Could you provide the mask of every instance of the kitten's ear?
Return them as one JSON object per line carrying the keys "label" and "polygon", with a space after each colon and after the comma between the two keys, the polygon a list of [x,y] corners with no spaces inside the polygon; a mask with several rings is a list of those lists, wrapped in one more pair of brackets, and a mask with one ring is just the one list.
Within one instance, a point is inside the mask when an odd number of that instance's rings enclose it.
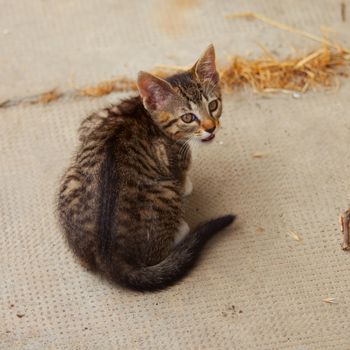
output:
{"label": "kitten's ear", "polygon": [[219,82],[219,75],[216,69],[215,58],[215,52],[214,47],[211,43],[208,47],[204,52],[196,63],[193,68],[193,70],[200,81],[203,82],[208,81],[215,85]]}
{"label": "kitten's ear", "polygon": [[146,108],[147,109],[153,111],[160,111],[165,109],[169,104],[172,99],[175,98],[176,94],[170,84],[164,80],[157,77],[149,73],[141,71],[138,75],[137,84],[139,91],[141,97]]}

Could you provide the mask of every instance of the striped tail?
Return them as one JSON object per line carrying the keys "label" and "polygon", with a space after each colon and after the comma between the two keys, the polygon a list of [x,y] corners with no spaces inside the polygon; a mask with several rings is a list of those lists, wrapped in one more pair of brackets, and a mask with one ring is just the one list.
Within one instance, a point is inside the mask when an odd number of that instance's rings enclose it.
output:
{"label": "striped tail", "polygon": [[158,264],[152,266],[138,267],[130,265],[118,254],[114,254],[111,258],[108,268],[107,275],[114,281],[134,290],[143,291],[151,291],[163,289],[173,284],[187,274],[196,262],[205,243],[215,234],[229,225],[234,221],[235,216],[231,215],[226,215],[210,221],[198,227],[194,232],[190,233],[177,245],[174,248],[170,255]]}

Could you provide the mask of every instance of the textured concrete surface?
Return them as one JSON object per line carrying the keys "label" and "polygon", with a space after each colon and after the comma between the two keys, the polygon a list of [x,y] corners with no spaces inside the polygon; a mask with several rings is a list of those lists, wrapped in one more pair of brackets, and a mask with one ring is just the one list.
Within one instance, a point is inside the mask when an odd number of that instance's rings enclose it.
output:
{"label": "textured concrete surface", "polygon": [[[76,130],[80,122],[88,113],[120,98],[120,93],[97,99],[73,100],[64,99],[47,105],[30,105],[0,109],[0,326],[0,349],[286,349],[301,350],[350,348],[348,333],[350,293],[349,255],[341,250],[337,215],[350,205],[349,157],[350,137],[350,83],[345,80],[338,91],[321,91],[307,94],[298,99],[282,94],[267,97],[246,92],[224,96],[223,128],[212,144],[195,148],[192,174],[194,193],[186,204],[188,221],[192,224],[233,210],[239,217],[237,224],[212,242],[205,251],[199,265],[188,277],[172,288],[155,294],[139,294],[123,290],[90,273],[77,264],[65,245],[54,216],[54,199],[59,178],[76,146]],[[321,24],[335,29],[341,40],[350,46],[348,34],[350,29],[349,1],[347,22],[341,22],[340,2],[334,1],[199,1],[74,1],[23,1],[1,2],[0,20],[1,68],[0,100],[29,95],[55,87],[63,90],[100,81],[121,74],[134,77],[139,69],[148,69],[157,64],[191,64],[210,41],[215,44],[219,61],[225,61],[226,54],[258,52],[256,41],[283,55],[291,52],[290,45],[306,52],[318,45],[308,40],[255,22],[223,20],[224,13],[253,11],[317,34]],[[289,232],[297,232],[303,242],[294,241]],[[267,155],[259,160],[251,157],[257,151]],[[336,304],[323,303],[324,298],[335,298]]]}

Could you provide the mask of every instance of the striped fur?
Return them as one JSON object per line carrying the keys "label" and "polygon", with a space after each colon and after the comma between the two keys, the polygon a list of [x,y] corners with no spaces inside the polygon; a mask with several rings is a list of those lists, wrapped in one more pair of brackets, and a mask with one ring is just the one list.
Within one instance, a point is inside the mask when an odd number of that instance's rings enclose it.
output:
{"label": "striped fur", "polygon": [[[183,219],[182,206],[182,197],[186,175],[190,162],[190,150],[186,141],[198,131],[199,126],[181,124],[177,113],[191,102],[197,105],[205,101],[198,96],[205,90],[192,72],[172,77],[160,84],[168,91],[160,92],[163,97],[169,92],[174,95],[168,99],[168,105],[158,109],[150,110],[149,106],[159,106],[158,100],[152,100],[149,105],[140,97],[131,98],[111,107],[94,114],[83,121],[79,131],[80,146],[70,166],[63,177],[59,192],[58,205],[59,219],[70,247],[83,264],[92,269],[101,272],[115,282],[136,290],[157,290],[170,285],[186,274],[196,261],[204,244],[211,236],[231,223],[235,217],[230,215],[210,221],[188,235],[179,243],[175,244],[175,237]],[[219,93],[218,87],[214,85],[208,93]],[[197,86],[196,93],[188,87],[192,76],[192,87]]]}

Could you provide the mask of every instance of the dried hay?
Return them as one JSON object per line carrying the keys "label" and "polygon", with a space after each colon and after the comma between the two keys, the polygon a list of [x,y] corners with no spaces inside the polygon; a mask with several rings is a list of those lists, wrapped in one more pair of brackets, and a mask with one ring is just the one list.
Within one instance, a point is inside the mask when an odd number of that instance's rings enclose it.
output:
{"label": "dried hay", "polygon": [[261,92],[266,91],[287,90],[303,92],[317,86],[329,87],[337,85],[337,76],[347,77],[350,58],[346,52],[340,49],[334,49],[328,46],[323,46],[307,55],[294,58],[289,58],[282,60],[277,59],[271,54],[262,58],[254,59],[249,59],[239,56],[231,56],[229,63],[224,69],[220,70],[221,80],[224,87],[229,89],[240,88],[247,85],[251,87],[255,91]]}
{"label": "dried hay", "polygon": [[350,51],[329,40],[273,20],[263,15],[249,12],[245,13],[231,14],[226,16],[227,19],[233,19],[242,18],[259,20],[269,25],[307,38],[321,43],[321,47],[305,56],[280,60],[276,59],[273,55],[264,48],[265,57],[253,60],[249,60],[239,56],[234,56],[230,57],[229,65],[221,71],[221,76],[223,85],[229,88],[240,87],[244,85],[249,85],[256,91],[262,91],[291,90],[301,92],[306,92],[310,87],[320,86],[329,87],[339,84],[336,78],[338,76],[348,77],[348,66],[350,62]]}
{"label": "dried hay", "polygon": [[44,92],[39,95],[37,99],[31,102],[33,104],[41,103],[42,104],[47,104],[60,98],[61,96],[61,94],[57,92],[57,89],[52,89],[52,90]]}
{"label": "dried hay", "polygon": [[79,90],[79,94],[84,96],[97,97],[112,93],[113,92],[123,92],[127,91],[136,90],[137,88],[135,81],[128,79],[124,77],[119,78],[107,81],[104,81],[94,86],[90,86]]}

